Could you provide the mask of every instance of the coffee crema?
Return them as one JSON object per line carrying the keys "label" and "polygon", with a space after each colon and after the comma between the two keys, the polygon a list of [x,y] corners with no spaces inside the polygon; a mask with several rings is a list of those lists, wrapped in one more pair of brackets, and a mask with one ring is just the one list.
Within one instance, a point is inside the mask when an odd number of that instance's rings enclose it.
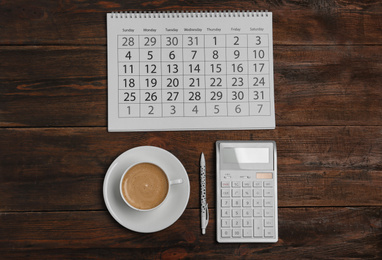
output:
{"label": "coffee crema", "polygon": [[169,185],[167,177],[164,171],[159,167],[153,164],[149,163],[139,163],[128,170],[124,176],[121,185],[122,193],[126,201],[132,206],[138,209],[144,210],[148,210],[156,207],[161,204],[166,197],[169,189]]}

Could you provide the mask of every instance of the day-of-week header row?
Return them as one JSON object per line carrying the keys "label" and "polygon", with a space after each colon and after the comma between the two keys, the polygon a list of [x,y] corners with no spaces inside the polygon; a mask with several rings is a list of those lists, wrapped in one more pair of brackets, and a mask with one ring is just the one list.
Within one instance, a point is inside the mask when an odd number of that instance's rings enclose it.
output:
{"label": "day-of-week header row", "polygon": [[[181,28],[183,29],[175,28],[164,28],[165,33],[166,32],[172,33],[183,32],[221,32],[223,28],[212,28],[206,27],[208,28]],[[155,28],[147,28],[139,29],[127,28],[123,28],[122,31],[124,33],[132,33],[136,32],[155,33],[159,30]],[[265,28],[259,27],[251,27],[249,28],[251,32],[263,32]],[[229,31],[236,32],[241,32],[243,28],[235,27],[230,27]]]}

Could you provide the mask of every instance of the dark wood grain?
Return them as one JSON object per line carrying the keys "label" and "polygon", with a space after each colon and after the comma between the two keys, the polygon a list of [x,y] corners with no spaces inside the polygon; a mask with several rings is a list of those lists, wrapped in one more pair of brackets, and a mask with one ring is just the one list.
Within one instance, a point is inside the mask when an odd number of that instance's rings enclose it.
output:
{"label": "dark wood grain", "polygon": [[[99,46],[78,46],[63,47],[51,46],[31,47],[19,46],[17,47],[0,47],[0,55],[4,58],[0,66],[0,126],[106,126],[107,111],[106,106],[107,99],[106,90],[106,48]],[[378,86],[382,86],[382,46],[376,46],[316,46],[312,47],[300,46],[283,46],[274,48],[276,122],[277,126],[290,125],[381,125],[382,111],[382,92]],[[30,61],[26,65],[25,60]]]}
{"label": "dark wood grain", "polygon": [[103,258],[126,257],[177,259],[188,258],[208,258],[212,259],[253,258],[332,258],[338,257],[369,258],[376,259],[382,257],[381,250],[382,222],[382,207],[365,208],[279,208],[279,242],[274,244],[217,244],[216,239],[215,215],[214,211],[210,210],[211,217],[206,235],[200,235],[199,210],[187,209],[177,222],[165,230],[156,233],[142,234],[130,231],[117,224],[108,213],[103,211],[34,213],[20,214],[16,213],[0,214],[0,222],[9,224],[2,229],[0,235],[0,253],[19,258],[30,257],[49,257],[56,258],[73,257],[82,258],[99,257]]}
{"label": "dark wood grain", "polygon": [[353,1],[291,1],[231,1],[227,0],[221,1],[206,0],[184,1],[88,1],[66,1],[62,2],[41,0],[36,1],[9,0],[0,2],[0,18],[0,44],[26,44],[30,45],[51,44],[101,44],[106,45],[106,13],[114,11],[164,11],[239,10],[267,10],[273,12],[274,28],[274,44],[285,44],[289,45],[302,44],[380,44],[382,39],[380,28],[382,5],[380,1],[369,1],[365,2]]}
{"label": "dark wood grain", "polygon": [[[204,0],[182,1],[89,1],[3,0],[0,4],[0,259],[339,259],[382,259],[382,31],[382,1],[333,0],[325,1],[260,1]],[[273,12],[274,74],[275,83],[276,129],[259,131],[208,131],[107,133],[106,13],[113,11],[171,11],[175,10],[193,11],[208,10],[268,10]],[[274,244],[220,244],[216,243],[215,210],[215,140],[259,140],[276,140],[278,151],[279,242]],[[191,184],[191,196],[185,212],[175,224],[165,230],[151,234],[135,233],[120,226],[107,211],[102,196],[102,185],[108,167],[119,154],[134,146],[151,145],[161,147],[173,153],[185,165]],[[210,209],[210,222],[205,237],[200,234],[198,158],[202,150],[207,156],[207,198]]]}
{"label": "dark wood grain", "polygon": [[199,208],[199,183],[198,166],[199,154],[203,151],[206,155],[208,176],[207,189],[210,206],[214,208],[215,188],[215,155],[214,144],[216,140],[276,140],[278,148],[279,206],[342,206],[375,205],[382,206],[382,144],[381,127],[280,127],[271,131],[231,131],[137,133],[107,133],[106,128],[88,128],[0,129],[0,146],[9,148],[0,152],[0,156],[3,162],[0,166],[1,199],[0,211],[100,210],[105,208],[102,196],[103,179],[109,166],[118,155],[131,148],[142,145],[153,145],[169,150],[184,164],[191,182],[191,195],[188,208]]}

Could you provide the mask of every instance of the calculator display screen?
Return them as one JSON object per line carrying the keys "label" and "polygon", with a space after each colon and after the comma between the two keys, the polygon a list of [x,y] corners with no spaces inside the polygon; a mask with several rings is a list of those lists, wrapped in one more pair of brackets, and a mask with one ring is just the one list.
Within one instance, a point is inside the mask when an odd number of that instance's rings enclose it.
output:
{"label": "calculator display screen", "polygon": [[269,157],[270,153],[269,148],[239,148],[227,147],[222,150],[222,154],[223,160],[227,163],[246,164],[267,163],[271,162]]}

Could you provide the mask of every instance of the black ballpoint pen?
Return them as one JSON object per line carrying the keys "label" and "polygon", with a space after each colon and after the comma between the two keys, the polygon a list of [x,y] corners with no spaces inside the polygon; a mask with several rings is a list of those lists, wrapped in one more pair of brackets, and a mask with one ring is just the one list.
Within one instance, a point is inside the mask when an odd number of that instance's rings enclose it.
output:
{"label": "black ballpoint pen", "polygon": [[200,184],[201,192],[200,190],[201,202],[201,227],[203,236],[205,234],[207,225],[208,225],[209,219],[208,205],[206,202],[206,171],[205,158],[203,153],[201,153],[200,162]]}

